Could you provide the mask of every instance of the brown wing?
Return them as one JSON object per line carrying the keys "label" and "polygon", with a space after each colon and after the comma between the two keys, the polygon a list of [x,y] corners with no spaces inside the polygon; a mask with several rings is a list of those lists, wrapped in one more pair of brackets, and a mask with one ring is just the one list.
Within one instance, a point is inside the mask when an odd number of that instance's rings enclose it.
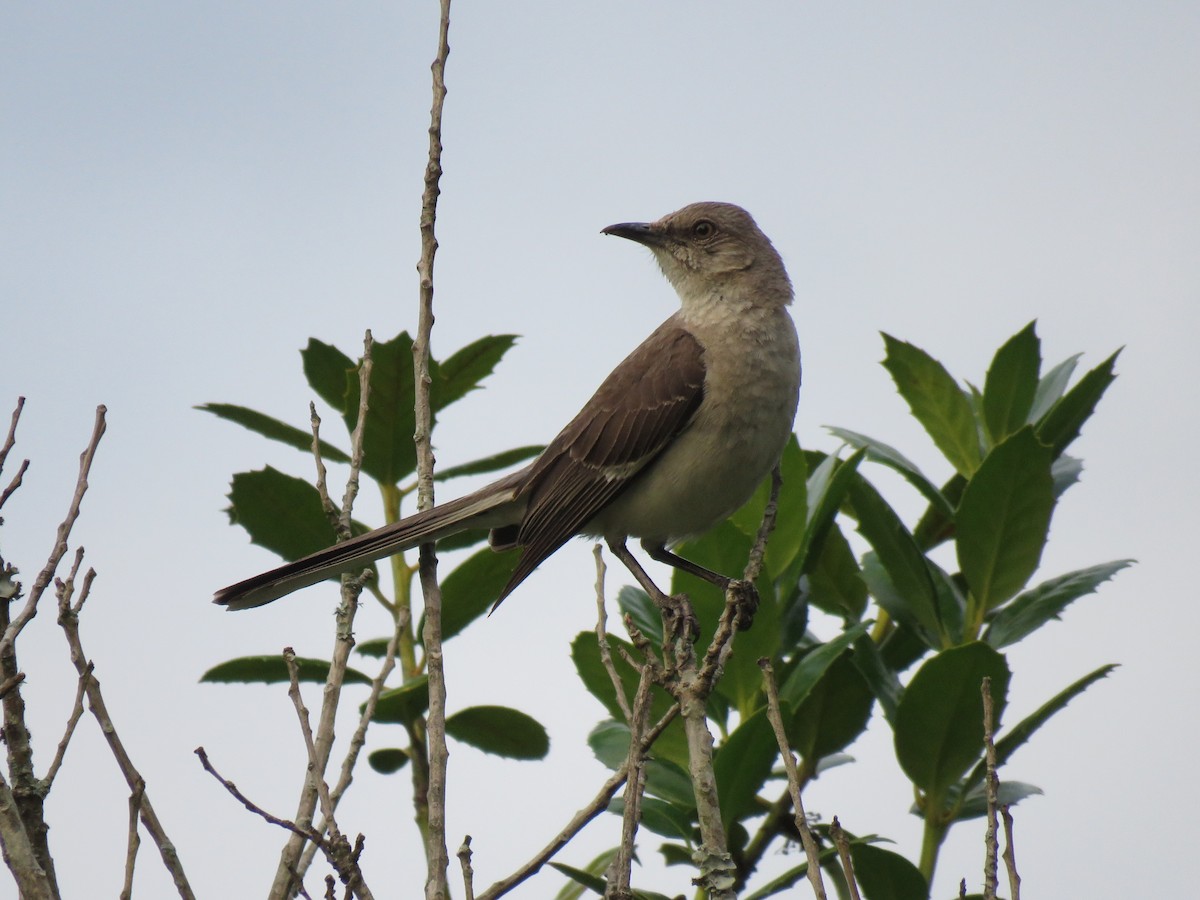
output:
{"label": "brown wing", "polygon": [[541,563],[614,499],[643,467],[655,458],[687,425],[703,397],[705,371],[702,347],[673,315],[613,371],[582,410],[550,444],[532,467],[523,492],[530,500],[514,542],[522,548],[521,559],[497,604]]}

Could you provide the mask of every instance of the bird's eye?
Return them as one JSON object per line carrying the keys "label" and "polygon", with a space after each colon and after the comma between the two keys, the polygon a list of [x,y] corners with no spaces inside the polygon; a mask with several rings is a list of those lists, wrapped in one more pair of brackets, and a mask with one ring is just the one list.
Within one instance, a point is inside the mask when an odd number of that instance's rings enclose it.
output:
{"label": "bird's eye", "polygon": [[700,220],[694,224],[692,229],[693,235],[699,238],[707,238],[712,236],[716,231],[716,227],[710,220]]}

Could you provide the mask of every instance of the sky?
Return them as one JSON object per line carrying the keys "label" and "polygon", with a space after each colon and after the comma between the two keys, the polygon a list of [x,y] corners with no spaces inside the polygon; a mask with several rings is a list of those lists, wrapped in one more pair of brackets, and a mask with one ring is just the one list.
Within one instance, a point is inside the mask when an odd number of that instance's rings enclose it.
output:
{"label": "sky", "polygon": [[[676,303],[647,253],[599,234],[611,222],[652,219],[695,200],[729,200],[749,209],[782,253],[794,283],[805,374],[796,429],[804,446],[835,451],[828,424],[869,433],[894,445],[936,477],[950,474],[881,369],[882,331],[922,346],[960,377],[980,383],[994,348],[1034,318],[1047,362],[1081,352],[1088,368],[1122,346],[1117,379],[1074,448],[1086,470],[1058,507],[1038,579],[1121,557],[1140,561],[1011,652],[1010,716],[1026,715],[1072,680],[1108,662],[1122,665],[1039,732],[1002,773],[1046,790],[1016,809],[1017,860],[1029,896],[1169,896],[1188,875],[1196,841],[1196,604],[1191,596],[1200,482],[1187,457],[1197,441],[1195,340],[1200,331],[1200,5],[1176,2],[993,4],[614,2],[581,4],[512,0],[506,4],[457,2],[452,12],[433,345],[440,356],[490,332],[522,336],[487,385],[445,414],[434,439],[443,466],[552,437],[615,365]],[[384,339],[416,325],[418,230],[437,4],[212,3],[6,3],[0,11],[0,306],[5,336],[0,415],[27,397],[10,466],[31,459],[23,488],[6,504],[0,552],[31,580],[51,549],[99,403],[108,406],[108,426],[73,538],[99,573],[81,628],[113,716],[199,896],[261,897],[273,873],[282,834],[245,812],[199,768],[195,746],[266,809],[290,815],[303,775],[303,750],[284,689],[199,685],[199,675],[218,660],[294,647],[301,656],[329,654],[333,598],[317,589],[236,617],[210,605],[212,590],[275,564],[224,515],[230,475],[267,464],[309,478],[311,461],[193,408],[204,402],[241,403],[306,427],[310,398],[296,352],[315,336],[356,357],[365,328]],[[549,840],[607,776],[584,742],[603,711],[575,679],[567,647],[594,619],[591,546],[573,541],[503,605],[448,646],[450,705],[513,704],[547,724],[553,745],[546,763],[515,763],[452,746],[448,841],[473,834],[477,885],[500,878]],[[127,792],[92,720],[82,721],[47,807],[64,896],[116,895],[122,879]],[[915,859],[921,831],[880,721],[851,750],[858,763],[829,772],[807,792],[808,810],[888,837]],[[425,875],[405,779],[362,770],[340,816],[344,830],[368,835],[365,869],[376,896],[414,896]],[[65,644],[48,606],[20,640],[38,764],[48,764],[75,692]],[[966,824],[953,833],[939,862],[934,897],[980,882],[983,830]],[[686,893],[686,873],[661,867],[650,835],[635,885]],[[617,841],[619,821],[605,816],[561,857],[576,866]],[[170,896],[170,885],[146,841],[134,896]],[[552,897],[563,880],[549,871],[513,896]],[[917,500],[879,474],[888,498],[913,522]],[[384,633],[383,614],[367,609],[358,621],[362,636]],[[358,517],[380,523],[381,502],[364,492]],[[766,861],[771,872],[797,862],[785,855]]]}

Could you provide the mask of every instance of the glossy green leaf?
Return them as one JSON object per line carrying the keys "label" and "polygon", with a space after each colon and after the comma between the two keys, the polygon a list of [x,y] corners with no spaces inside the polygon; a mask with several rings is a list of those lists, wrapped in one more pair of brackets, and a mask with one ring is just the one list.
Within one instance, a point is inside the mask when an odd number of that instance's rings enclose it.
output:
{"label": "glossy green leaf", "polygon": [[833,523],[825,537],[816,558],[808,567],[809,602],[817,608],[843,619],[856,620],[861,618],[867,606],[867,588],[860,569],[849,544],[837,524]]}
{"label": "glossy green leaf", "polygon": [[928,900],[929,889],[924,877],[916,866],[900,854],[868,843],[856,842],[851,845],[851,853],[856,879],[866,900]]}
{"label": "glossy green leaf", "polygon": [[[374,480],[386,485],[395,485],[415,471],[416,459],[413,437],[415,432],[412,339],[405,331],[389,341],[375,341],[372,351],[372,368],[369,401],[363,436],[364,457],[362,471]],[[347,429],[352,431],[357,423],[360,395],[359,370],[357,366],[345,374],[345,408],[343,414]]]}
{"label": "glossy green leaf", "polygon": [[[347,411],[346,389],[347,374],[355,369],[355,362],[335,347],[311,337],[306,347],[301,351],[303,371],[309,384],[322,400],[339,413],[344,415]],[[353,421],[348,428],[353,429]],[[354,409],[358,408],[356,400]]]}
{"label": "glossy green leaf", "polygon": [[[311,454],[312,432],[299,429],[259,412],[234,404],[206,403],[193,408],[208,412],[228,421],[234,422],[253,432],[272,440],[278,441],[306,453]],[[327,462],[349,463],[350,459],[348,455],[338,448],[322,440],[320,446],[323,459]]]}
{"label": "glossy green leaf", "polygon": [[[1035,732],[1053,716],[1066,707],[1068,703],[1096,682],[1107,676],[1118,667],[1110,664],[1100,667],[1069,685],[1016,725],[1003,731],[995,742],[997,767],[1004,765],[1018,749],[1026,743]],[[982,782],[986,771],[982,759],[966,780],[968,790]]]}
{"label": "glossy green leaf", "polygon": [[505,469],[538,455],[544,449],[544,445],[526,445],[458,465],[439,469],[435,473],[435,481],[444,481],[457,477],[488,473]]}
{"label": "glossy green leaf", "polygon": [[656,652],[661,650],[663,628],[661,614],[647,593],[639,588],[626,585],[620,588],[617,595],[617,603],[622,618],[629,617],[635,627],[644,635]]}
{"label": "glossy green leaf", "polygon": [[[805,537],[807,516],[806,483],[808,473],[804,450],[800,449],[796,437],[792,435],[785,447],[780,463],[782,485],[777,503],[776,522],[767,544],[766,569],[772,579],[777,579],[792,565]],[[758,533],[769,496],[771,479],[768,477],[761,483],[754,496],[730,517],[733,523],[752,540]]]}
{"label": "glossy green leaf", "polygon": [[1023,593],[995,613],[983,636],[985,641],[998,649],[1016,643],[1050,621],[1059,619],[1062,612],[1073,601],[1092,592],[1122,569],[1132,564],[1133,560],[1125,559],[1097,565],[1050,579]]}
{"label": "glossy green leaf", "polygon": [[[583,871],[594,875],[602,875],[608,868],[618,852],[618,848],[610,848],[600,853],[590,861]],[[555,895],[555,900],[578,900],[588,888],[584,885],[570,881],[559,893]]]}
{"label": "glossy green leaf", "polygon": [[[982,784],[977,784],[967,795],[955,811],[954,821],[959,822],[982,817],[987,813],[986,787]],[[1001,780],[998,789],[998,806],[1012,806],[1029,797],[1043,794],[1042,789],[1032,784],[1017,781]]]}
{"label": "glossy green leaf", "polygon": [[1093,412],[1096,405],[1116,377],[1114,371],[1115,363],[1121,351],[1118,350],[1099,365],[1084,375],[1077,384],[1064,394],[1061,398],[1037,424],[1037,435],[1040,440],[1051,447],[1053,456],[1058,457],[1078,436],[1083,425]]}
{"label": "glossy green leaf", "polygon": [[932,505],[940,508],[947,516],[952,517],[954,510],[952,505],[939,490],[921,471],[915,464],[893,447],[883,442],[851,430],[829,426],[830,432],[852,446],[866,451],[867,460],[887,466],[895,471],[912,484]]}
{"label": "glossy green leaf", "polygon": [[549,749],[549,738],[545,729],[539,722],[523,712],[504,706],[482,705],[463,709],[446,718],[446,731],[448,735],[487,753],[512,759],[532,760],[545,758]]}
{"label": "glossy green leaf", "polygon": [[[199,681],[209,683],[288,683],[290,679],[285,661],[280,654],[245,656],[226,661],[209,669],[201,677]],[[296,657],[300,682],[324,683],[327,679],[330,663],[326,660]],[[347,666],[344,678],[345,683],[371,684],[371,679],[360,671]]]}
{"label": "glossy green leaf", "polygon": [[1041,363],[1039,339],[1036,334],[1034,321],[1011,338],[997,351],[988,370],[983,393],[982,408],[984,421],[993,443],[998,443],[1027,424],[1037,388]]}
{"label": "glossy green leaf", "polygon": [[399,724],[409,724],[424,714],[428,708],[428,683],[427,676],[421,675],[396,688],[382,692],[377,701],[373,721],[382,723]]}
{"label": "glossy green leaf", "polygon": [[1046,540],[1054,504],[1050,450],[1038,441],[1031,427],[1025,427],[994,448],[967,485],[958,512],[956,545],[959,564],[976,603],[984,610],[993,609],[1014,596],[1025,584],[1038,566]]}
{"label": "glossy green leaf", "polygon": [[850,653],[843,653],[828,667],[823,676],[796,708],[787,725],[787,734],[791,748],[810,766],[850,745],[865,729],[869,721],[874,701],[871,691],[852,661]]}
{"label": "glossy green leaf", "polygon": [[[442,636],[444,640],[455,636],[491,608],[500,592],[507,583],[518,561],[519,550],[499,552],[486,548],[475,553],[450,572],[441,582],[442,608]],[[418,631],[418,638],[423,641],[423,619]]]}
{"label": "glossy green leaf", "polygon": [[[693,787],[689,776],[684,768],[652,751],[646,762],[646,790],[648,794],[655,796],[685,811],[694,811],[695,805]],[[588,735],[588,744],[598,760],[614,771],[620,769],[625,763],[628,756],[630,733],[627,724],[611,719],[598,723]]]}
{"label": "glossy green leaf", "polygon": [[866,633],[870,622],[855,624],[836,637],[807,653],[789,673],[785,681],[779,687],[780,700],[794,709],[805,701],[810,692],[819,683],[826,672],[842,653],[860,637]]}
{"label": "glossy green leaf", "polygon": [[373,751],[368,756],[368,763],[373,770],[382,774],[393,774],[403,768],[409,761],[409,755],[405,750],[398,748],[385,748]]}
{"label": "glossy green leaf", "polygon": [[978,430],[969,399],[942,364],[917,347],[884,334],[886,356],[883,364],[891,374],[899,392],[907,402],[914,416],[923,426],[938,448],[959,473],[969,477],[981,461]]}
{"label": "glossy green leaf", "polygon": [[812,554],[821,544],[832,525],[835,517],[850,487],[857,479],[857,469],[866,455],[866,449],[860,449],[843,462],[830,455],[812,474],[807,485],[808,514],[803,539],[797,554],[797,571],[806,571]]}
{"label": "glossy green leaf", "polygon": [[873,695],[879,703],[885,717],[890,724],[895,728],[895,716],[903,689],[895,671],[887,665],[879,648],[870,636],[863,636],[856,641],[852,660]]}
{"label": "glossy green leaf", "polygon": [[[242,526],[249,534],[252,542],[276,553],[286,560],[295,560],[336,543],[336,532],[323,511],[317,490],[303,479],[292,477],[269,466],[261,470],[234,474],[232,479],[227,510],[231,523]],[[354,523],[354,533],[363,533],[368,529],[359,523]]]}
{"label": "glossy green leaf", "polygon": [[504,334],[485,336],[460,349],[442,362],[431,362],[431,402],[434,412],[440,411],[480,386],[480,382],[492,373],[495,367],[516,341],[516,335]]}
{"label": "glossy green leaf", "polygon": [[[858,530],[871,545],[895,589],[895,598],[903,608],[887,610],[900,621],[909,618],[931,634],[936,635],[942,630],[937,613],[937,597],[926,562],[912,535],[892,509],[866,480],[860,478],[850,488],[849,497],[858,521]],[[868,569],[864,566],[864,574],[871,585]]]}
{"label": "glossy green leaf", "polygon": [[757,806],[757,794],[771,773],[773,764],[780,751],[764,707],[740,723],[721,744],[714,757],[713,772],[716,781],[723,822],[727,831],[733,823],[750,814]]}
{"label": "glossy green leaf", "polygon": [[606,882],[602,875],[573,867],[565,864],[551,861],[549,865],[570,879],[597,894],[603,896],[605,892]]}
{"label": "glossy green leaf", "polygon": [[[648,796],[642,798],[640,808],[641,816],[640,825],[666,838],[680,840],[690,840],[695,829],[694,812],[690,814],[685,810],[658,798]],[[623,796],[618,795],[609,803],[608,811],[620,817],[624,812]]]}
{"label": "glossy green leaf", "polygon": [[975,642],[943,651],[925,662],[916,673],[903,694],[896,712],[894,736],[897,759],[906,774],[922,791],[941,797],[980,756],[983,748],[981,681],[986,676],[990,677],[994,719],[998,726],[1002,719],[1009,679],[1009,669],[1003,656],[986,644]]}
{"label": "glossy green leaf", "polygon": [[1044,416],[1061,398],[1065,392],[1073,373],[1082,354],[1075,354],[1057,365],[1040,378],[1028,420],[1030,424],[1039,422]]}

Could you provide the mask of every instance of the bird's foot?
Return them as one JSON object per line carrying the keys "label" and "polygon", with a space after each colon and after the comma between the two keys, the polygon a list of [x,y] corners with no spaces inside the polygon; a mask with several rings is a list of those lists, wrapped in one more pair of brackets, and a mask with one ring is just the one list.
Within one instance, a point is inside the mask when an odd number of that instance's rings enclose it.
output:
{"label": "bird's foot", "polygon": [[738,579],[730,581],[726,589],[728,599],[735,605],[734,616],[734,623],[738,631],[748,630],[751,626],[760,601],[758,591],[752,582]]}

